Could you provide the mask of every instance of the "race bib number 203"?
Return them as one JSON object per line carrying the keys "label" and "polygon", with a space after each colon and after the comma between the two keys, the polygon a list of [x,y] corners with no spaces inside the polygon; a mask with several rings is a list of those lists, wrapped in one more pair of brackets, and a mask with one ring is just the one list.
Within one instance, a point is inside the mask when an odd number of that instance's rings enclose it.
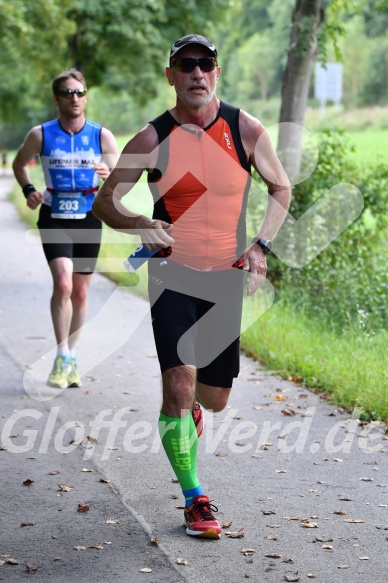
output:
{"label": "race bib number 203", "polygon": [[56,192],[52,195],[51,214],[51,218],[72,219],[81,219],[86,217],[86,199],[82,192]]}

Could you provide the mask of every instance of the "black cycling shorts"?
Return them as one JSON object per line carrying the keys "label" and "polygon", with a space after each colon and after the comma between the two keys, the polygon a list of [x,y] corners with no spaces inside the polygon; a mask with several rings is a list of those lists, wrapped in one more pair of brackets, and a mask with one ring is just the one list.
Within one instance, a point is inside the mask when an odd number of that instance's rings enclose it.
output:
{"label": "black cycling shorts", "polygon": [[73,269],[75,273],[89,274],[94,272],[101,243],[102,223],[90,210],[84,219],[57,219],[51,217],[51,207],[43,203],[40,208],[39,217],[37,224],[41,235],[44,252],[48,263],[54,259],[62,257],[67,257],[73,261]]}
{"label": "black cycling shorts", "polygon": [[198,272],[179,265],[169,260],[151,258],[148,263],[149,279],[148,283],[153,331],[161,371],[184,364],[196,366],[197,372],[197,381],[212,386],[230,388],[234,378],[238,376],[240,367],[240,334],[245,272],[233,268],[223,271]]}

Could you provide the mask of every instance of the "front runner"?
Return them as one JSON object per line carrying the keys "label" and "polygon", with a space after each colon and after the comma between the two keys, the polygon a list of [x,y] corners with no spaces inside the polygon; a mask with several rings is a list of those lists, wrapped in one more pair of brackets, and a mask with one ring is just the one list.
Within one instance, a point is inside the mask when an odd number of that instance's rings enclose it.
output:
{"label": "front runner", "polygon": [[[53,279],[53,292],[51,300],[51,313],[57,345],[57,355],[47,382],[49,386],[60,388],[81,386],[81,379],[77,369],[75,348],[87,311],[88,293],[92,274],[95,268],[101,240],[101,221],[93,215],[91,208],[99,183],[99,178],[106,179],[117,161],[118,150],[115,138],[109,130],[86,119],[87,85],[82,73],[74,69],[61,72],[52,83],[53,99],[59,113],[59,118],[35,127],[30,130],[13,163],[15,176],[23,191],[28,207],[35,210],[41,204],[38,222],[45,254]],[[31,183],[28,168],[29,162],[35,158],[36,154],[40,155],[47,189],[41,194]]]}
{"label": "front runner", "polygon": [[[251,272],[246,293],[253,295],[266,275],[266,255],[270,250],[270,242],[283,222],[290,200],[289,184],[262,123],[245,112],[219,101],[215,93],[216,84],[221,70],[217,63],[217,51],[212,42],[200,35],[191,34],[179,39],[172,47],[166,73],[168,81],[176,90],[176,105],[150,123],[127,144],[117,165],[98,193],[93,206],[95,214],[114,229],[132,231],[137,229],[143,242],[150,251],[172,246],[172,254],[166,259],[149,259],[149,289],[154,335],[162,374],[163,400],[159,421],[162,444],[182,489],[186,504],[184,514],[189,536],[220,539],[221,528],[213,513],[216,509],[202,489],[197,476],[197,450],[202,416],[195,401],[216,412],[226,407],[234,378],[239,374],[239,339],[244,272],[231,266],[243,255],[243,269]],[[251,165],[259,172],[268,186],[269,196],[267,212],[254,244],[246,248],[245,217]],[[120,200],[139,179],[145,168],[148,173],[148,179],[154,200],[153,219],[129,213]]]}

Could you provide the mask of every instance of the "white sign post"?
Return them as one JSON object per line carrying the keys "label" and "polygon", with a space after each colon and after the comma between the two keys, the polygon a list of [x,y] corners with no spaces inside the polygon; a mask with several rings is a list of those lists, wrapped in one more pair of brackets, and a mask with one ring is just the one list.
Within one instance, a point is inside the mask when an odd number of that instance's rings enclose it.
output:
{"label": "white sign post", "polygon": [[332,100],[337,107],[341,103],[342,95],[342,89],[343,67],[342,63],[327,63],[326,68],[320,63],[316,63],[315,68],[315,80],[314,97],[320,100],[320,109],[322,117],[324,116],[326,104],[327,100]]}

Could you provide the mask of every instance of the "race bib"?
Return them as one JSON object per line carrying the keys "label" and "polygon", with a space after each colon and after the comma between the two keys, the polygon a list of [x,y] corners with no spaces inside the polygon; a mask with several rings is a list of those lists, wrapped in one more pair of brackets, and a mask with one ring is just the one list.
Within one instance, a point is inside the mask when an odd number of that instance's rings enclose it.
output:
{"label": "race bib", "polygon": [[72,219],[82,219],[86,217],[87,210],[86,205],[86,198],[82,192],[55,192],[52,197],[51,210],[51,218]]}

